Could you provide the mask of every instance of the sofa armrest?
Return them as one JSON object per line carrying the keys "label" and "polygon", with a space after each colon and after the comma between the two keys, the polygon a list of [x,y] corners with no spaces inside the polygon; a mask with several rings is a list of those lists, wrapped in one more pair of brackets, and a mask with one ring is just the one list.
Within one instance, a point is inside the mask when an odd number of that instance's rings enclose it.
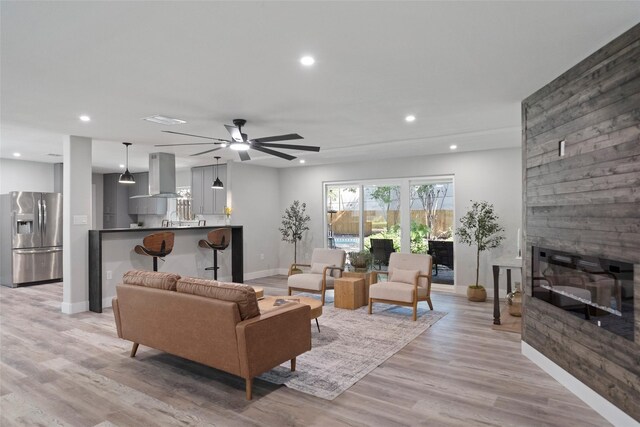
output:
{"label": "sofa armrest", "polygon": [[117,330],[117,334],[119,338],[123,338],[121,323],[119,307],[118,299],[119,298],[115,297],[112,300],[112,307],[114,315]]}
{"label": "sofa armrest", "polygon": [[246,378],[252,378],[281,364],[311,349],[310,306],[294,303],[253,318],[240,322],[236,326],[236,332],[238,340],[238,349],[242,376]]}

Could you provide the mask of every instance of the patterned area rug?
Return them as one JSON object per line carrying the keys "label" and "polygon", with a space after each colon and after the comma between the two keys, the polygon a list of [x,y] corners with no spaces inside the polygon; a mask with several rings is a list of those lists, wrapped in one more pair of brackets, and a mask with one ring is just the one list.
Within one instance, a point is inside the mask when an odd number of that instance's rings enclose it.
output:
{"label": "patterned area rug", "polygon": [[[380,304],[374,304],[373,315],[368,315],[366,306],[356,310],[335,309],[333,305],[333,292],[328,295],[320,320],[320,334],[316,328],[315,322],[311,322],[312,334],[312,349],[297,358],[297,371],[292,373],[288,362],[258,377],[274,384],[283,384],[290,388],[328,400],[334,399],[442,318],[446,313],[429,310],[425,302],[418,303],[418,321],[411,321],[412,308]],[[308,297],[319,298],[316,294],[300,294]]]}

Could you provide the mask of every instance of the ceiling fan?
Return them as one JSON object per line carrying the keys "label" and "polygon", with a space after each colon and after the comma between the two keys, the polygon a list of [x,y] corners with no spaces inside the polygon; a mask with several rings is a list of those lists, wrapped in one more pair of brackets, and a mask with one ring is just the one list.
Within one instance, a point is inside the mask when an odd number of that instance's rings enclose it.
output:
{"label": "ceiling fan", "polygon": [[154,145],[157,147],[168,146],[201,145],[215,144],[222,146],[191,155],[196,156],[216,151],[228,146],[230,148],[237,151],[242,161],[251,160],[247,150],[251,149],[282,158],[288,160],[292,160],[297,157],[288,154],[273,150],[272,148],[288,149],[319,152],[321,147],[313,146],[273,143],[275,141],[283,141],[288,140],[303,139],[303,137],[297,134],[289,134],[259,138],[249,139],[246,133],[242,133],[242,128],[246,123],[246,119],[233,119],[234,126],[224,125],[231,136],[230,140],[171,131],[161,131],[163,132],[212,140],[216,142],[202,143],[176,144],[164,144]]}

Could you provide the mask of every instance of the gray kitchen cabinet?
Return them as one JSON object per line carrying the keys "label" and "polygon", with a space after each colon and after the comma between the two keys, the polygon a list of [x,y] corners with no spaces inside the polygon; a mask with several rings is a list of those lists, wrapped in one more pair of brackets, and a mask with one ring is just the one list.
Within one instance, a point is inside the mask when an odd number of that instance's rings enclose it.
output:
{"label": "gray kitchen cabinet", "polygon": [[128,228],[131,222],[136,222],[136,217],[129,215],[129,189],[127,184],[120,184],[118,181],[120,174],[105,174],[103,177],[103,228]]}
{"label": "gray kitchen cabinet", "polygon": [[[195,167],[191,169],[192,173],[191,191],[192,195],[192,210],[194,214],[224,214],[224,207],[226,204],[226,187],[222,190],[215,190],[211,188],[216,176],[215,166],[211,165],[212,166]],[[226,165],[220,165],[218,171],[218,176],[226,186],[227,179],[226,174]]]}

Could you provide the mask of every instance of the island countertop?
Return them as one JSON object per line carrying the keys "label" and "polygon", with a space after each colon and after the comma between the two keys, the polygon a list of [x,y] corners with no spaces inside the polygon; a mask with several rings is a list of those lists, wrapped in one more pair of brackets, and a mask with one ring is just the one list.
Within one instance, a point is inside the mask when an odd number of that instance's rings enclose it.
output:
{"label": "island countertop", "polygon": [[89,269],[89,310],[100,313],[103,307],[109,307],[116,292],[116,285],[121,281],[123,274],[130,270],[152,270],[152,258],[138,254],[134,250],[135,246],[141,244],[145,235],[160,232],[175,232],[173,251],[163,259],[157,270],[186,276],[213,279],[211,270],[206,270],[212,263],[213,254],[211,249],[205,249],[199,246],[199,240],[207,238],[207,233],[211,230],[223,228],[231,228],[231,240],[229,248],[219,252],[220,262],[219,280],[240,283],[244,282],[243,265],[243,227],[239,225],[213,225],[209,226],[185,226],[138,228],[118,228],[89,230],[88,235]]}

